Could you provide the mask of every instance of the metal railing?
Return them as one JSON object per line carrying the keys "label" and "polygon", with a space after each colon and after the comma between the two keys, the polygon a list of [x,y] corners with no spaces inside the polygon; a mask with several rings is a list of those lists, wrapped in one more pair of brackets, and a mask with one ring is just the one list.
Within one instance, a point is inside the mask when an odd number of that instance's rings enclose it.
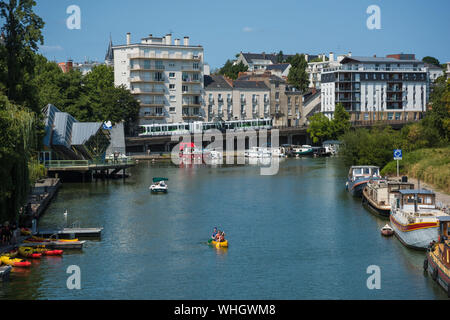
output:
{"label": "metal railing", "polygon": [[53,168],[84,167],[101,166],[113,164],[130,164],[134,163],[133,159],[127,158],[126,159],[122,158],[117,159],[93,160],[50,160],[44,161],[44,166],[47,168]]}

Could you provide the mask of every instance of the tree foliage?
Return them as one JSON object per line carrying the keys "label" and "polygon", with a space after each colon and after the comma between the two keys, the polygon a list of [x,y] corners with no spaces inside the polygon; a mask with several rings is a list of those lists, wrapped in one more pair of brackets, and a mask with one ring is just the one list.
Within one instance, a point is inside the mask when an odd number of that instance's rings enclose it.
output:
{"label": "tree foliage", "polygon": [[33,55],[38,49],[38,45],[43,43],[43,38],[41,30],[44,26],[43,20],[33,12],[33,7],[37,4],[32,0],[10,0],[8,1],[0,1],[0,18],[5,21],[1,29],[5,36],[5,42],[2,51],[1,59],[4,66],[3,70],[4,74],[1,75],[1,79],[4,84],[8,98],[16,103],[23,104],[27,107],[37,112],[39,108],[34,98],[34,89],[29,82],[34,72],[34,62]]}
{"label": "tree foliage", "polygon": [[248,70],[248,66],[245,65],[242,61],[237,64],[233,64],[232,60],[227,60],[227,61],[224,65],[219,71],[218,73],[234,80],[237,79],[240,72],[245,72]]}
{"label": "tree foliage", "polygon": [[10,102],[5,95],[0,95],[0,133],[0,173],[0,219],[3,221],[13,219],[21,208],[26,202],[30,186],[28,164],[35,149],[36,139],[36,132],[35,127],[36,119],[35,114]]}
{"label": "tree foliage", "polygon": [[286,61],[291,64],[291,67],[288,76],[287,82],[299,90],[303,92],[308,88],[309,84],[309,77],[307,71],[307,63],[304,54],[297,54],[291,57]]}
{"label": "tree foliage", "polygon": [[422,62],[428,63],[436,66],[440,66],[440,64],[439,60],[435,58],[430,56],[427,56],[422,59]]}
{"label": "tree foliage", "polygon": [[310,125],[307,131],[312,139],[314,143],[321,143],[325,140],[330,139],[337,139],[344,134],[350,129],[351,125],[349,121],[350,119],[350,115],[345,109],[342,104],[338,103],[336,106],[333,118],[332,120],[329,120],[324,114],[320,113],[315,114],[309,119]]}

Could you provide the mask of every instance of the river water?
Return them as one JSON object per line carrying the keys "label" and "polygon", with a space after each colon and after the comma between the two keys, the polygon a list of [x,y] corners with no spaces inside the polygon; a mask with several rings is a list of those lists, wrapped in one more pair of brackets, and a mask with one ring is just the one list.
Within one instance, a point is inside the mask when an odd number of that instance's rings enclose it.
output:
{"label": "river water", "polygon": [[[282,160],[277,176],[260,176],[260,167],[252,165],[218,166],[186,166],[181,168],[169,163],[142,162],[130,170],[131,177],[125,180],[101,181],[83,184],[65,184],[40,221],[40,227],[45,229],[65,225],[63,211],[68,210],[68,224],[78,221],[85,227],[100,226],[104,227],[101,241],[88,241],[82,252],[65,252],[63,257],[45,257],[40,261],[34,261],[31,270],[11,273],[10,281],[0,284],[0,299],[446,299],[446,293],[423,272],[422,266],[425,254],[405,248],[395,237],[383,238],[378,230],[387,222],[374,216],[361,206],[361,199],[353,198],[345,191],[347,168],[336,158],[321,159],[305,158]],[[229,249],[216,249],[206,244],[214,226],[225,230],[230,245]],[[68,290],[66,283],[69,275],[66,271],[70,265],[79,265],[81,272],[81,290]],[[169,193],[164,195],[151,195],[148,189],[153,177],[168,177]],[[372,265],[380,266],[381,289],[369,290],[367,286],[367,268]]]}

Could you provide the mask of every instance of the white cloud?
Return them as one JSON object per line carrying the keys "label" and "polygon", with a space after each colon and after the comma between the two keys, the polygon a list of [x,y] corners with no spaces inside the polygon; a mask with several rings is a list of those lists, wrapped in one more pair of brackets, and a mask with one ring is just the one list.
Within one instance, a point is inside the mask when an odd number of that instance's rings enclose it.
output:
{"label": "white cloud", "polygon": [[65,50],[59,45],[51,45],[53,46],[42,45],[41,47],[40,45],[40,50],[44,52],[61,51]]}
{"label": "white cloud", "polygon": [[255,30],[251,27],[246,26],[247,27],[245,27],[241,30],[244,32],[252,32]]}

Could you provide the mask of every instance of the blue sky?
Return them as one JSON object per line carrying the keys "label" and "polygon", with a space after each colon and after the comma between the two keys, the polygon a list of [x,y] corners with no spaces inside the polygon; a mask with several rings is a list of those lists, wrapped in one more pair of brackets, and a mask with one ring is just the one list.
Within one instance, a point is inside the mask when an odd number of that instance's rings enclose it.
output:
{"label": "blue sky", "polygon": [[[138,42],[140,38],[150,34],[162,36],[172,31],[174,38],[182,38],[186,35],[190,36],[191,44],[203,45],[205,52],[205,60],[213,68],[222,66],[225,61],[241,51],[260,52],[308,53],[312,54],[333,52],[337,54],[351,52],[355,55],[385,56],[390,53],[415,53],[417,58],[429,55],[438,58],[441,63],[450,62],[450,1],[446,0],[339,0],[304,1],[300,0],[235,0],[218,1],[214,0],[174,0],[170,1],[140,0],[119,1],[115,0],[37,0],[36,12],[47,22],[44,29],[45,44],[41,48],[41,53],[51,60],[64,61],[69,58],[78,62],[87,59],[103,61],[111,33],[114,44],[123,44],[126,40],[126,32],[132,32],[132,42]],[[71,5],[78,5],[81,10],[81,30],[69,30],[66,26],[66,8]],[[368,15],[365,10],[371,5],[378,5],[381,10],[381,30],[370,30],[365,26]]]}

